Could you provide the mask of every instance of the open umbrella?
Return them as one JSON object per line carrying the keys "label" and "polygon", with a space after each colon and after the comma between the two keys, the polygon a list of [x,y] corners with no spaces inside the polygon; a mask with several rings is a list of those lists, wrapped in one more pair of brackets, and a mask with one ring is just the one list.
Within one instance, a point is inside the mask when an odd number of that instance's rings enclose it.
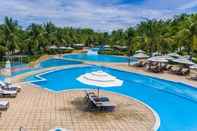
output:
{"label": "open umbrella", "polygon": [[166,55],[173,57],[174,58],[180,58],[181,56],[179,54],[175,53],[170,53]]}
{"label": "open umbrella", "polygon": [[132,56],[135,58],[140,59],[144,59],[150,57],[144,53],[138,53]]}
{"label": "open umbrella", "polygon": [[148,61],[155,62],[165,63],[169,61],[168,60],[166,57],[160,56],[154,56],[156,57],[152,57],[148,59]]}
{"label": "open umbrella", "polygon": [[173,62],[186,65],[191,65],[195,64],[191,61],[187,59],[176,59],[172,60]]}
{"label": "open umbrella", "polygon": [[81,82],[82,83],[89,85],[96,86],[98,87],[98,97],[99,95],[99,87],[114,87],[121,86],[123,83],[123,81],[116,78],[116,77],[109,74],[105,72],[101,71],[94,71],[96,72],[86,73],[78,77],[77,80]]}
{"label": "open umbrella", "polygon": [[141,50],[138,50],[134,53],[138,54],[136,53],[145,53],[145,51]]}

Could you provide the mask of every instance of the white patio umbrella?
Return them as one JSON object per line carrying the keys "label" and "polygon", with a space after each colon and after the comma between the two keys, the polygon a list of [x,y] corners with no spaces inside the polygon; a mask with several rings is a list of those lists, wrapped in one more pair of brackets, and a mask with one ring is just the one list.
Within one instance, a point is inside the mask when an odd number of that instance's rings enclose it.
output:
{"label": "white patio umbrella", "polygon": [[144,53],[138,53],[132,56],[135,58],[140,59],[144,59],[150,57]]}
{"label": "white patio umbrella", "polygon": [[166,55],[176,58],[180,58],[181,56],[179,54],[175,53],[170,53]]}
{"label": "white patio umbrella", "polygon": [[164,63],[168,62],[168,59],[162,56],[154,56],[156,57],[152,57],[148,59],[148,61],[157,62]]}
{"label": "white patio umbrella", "polygon": [[70,47],[66,47],[67,50],[73,50],[75,48]]}
{"label": "white patio umbrella", "polygon": [[191,65],[195,64],[191,61],[187,59],[176,59],[172,60],[173,62],[186,65]]}
{"label": "white patio umbrella", "polygon": [[138,50],[134,53],[138,54],[136,53],[145,53],[145,51],[141,50]]}
{"label": "white patio umbrella", "polygon": [[105,72],[101,71],[94,71],[96,72],[86,73],[78,77],[78,78],[76,79],[82,83],[89,85],[96,86],[98,87],[98,96],[99,94],[99,87],[114,87],[121,86],[123,83],[123,81],[116,78],[116,77],[109,74]]}

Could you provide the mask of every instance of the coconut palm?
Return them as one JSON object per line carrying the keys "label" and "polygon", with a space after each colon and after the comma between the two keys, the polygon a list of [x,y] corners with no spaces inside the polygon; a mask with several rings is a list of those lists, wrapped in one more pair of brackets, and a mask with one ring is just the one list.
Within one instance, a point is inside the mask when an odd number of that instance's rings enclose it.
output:
{"label": "coconut palm", "polygon": [[13,20],[12,18],[6,17],[5,16],[4,23],[2,26],[2,30],[3,34],[2,39],[3,39],[3,43],[5,43],[5,46],[8,50],[8,54],[13,54],[15,51],[18,45],[17,45],[19,40],[18,33],[20,27],[18,25],[17,21]]}

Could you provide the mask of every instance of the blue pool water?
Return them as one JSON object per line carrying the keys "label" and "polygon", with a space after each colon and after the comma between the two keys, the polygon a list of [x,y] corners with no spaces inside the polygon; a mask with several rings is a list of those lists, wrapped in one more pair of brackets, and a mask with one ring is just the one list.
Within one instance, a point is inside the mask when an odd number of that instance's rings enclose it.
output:
{"label": "blue pool water", "polygon": [[40,63],[40,66],[45,68],[49,67],[58,66],[68,65],[75,64],[81,64],[81,62],[68,60],[61,59],[51,58],[53,59],[49,59]]}
{"label": "blue pool water", "polygon": [[14,76],[18,75],[32,71],[33,71],[44,68],[52,67],[57,66],[70,65],[77,64],[81,64],[82,62],[68,60],[53,58],[51,58],[47,60],[41,62],[39,67],[31,67],[27,64],[16,63],[12,63],[12,76]]}
{"label": "blue pool water", "polygon": [[5,78],[2,76],[0,76],[0,81],[4,81]]}
{"label": "blue pool water", "polygon": [[[111,91],[133,97],[138,99],[149,105],[152,108],[159,114],[161,120],[160,131],[197,131],[197,90],[192,87],[183,84],[154,78],[146,76],[133,73],[125,72],[108,68],[102,67],[90,66],[88,67],[74,68],[56,71],[51,73],[41,75],[41,77],[47,79],[47,81],[33,82],[33,83],[38,85],[43,88],[47,88],[54,91],[60,91],[68,89],[87,88],[95,88],[95,86],[86,85],[81,83],[76,80],[76,78],[85,73],[102,69],[104,71],[111,74],[124,81],[123,85],[120,87],[101,88],[101,89]],[[34,76],[30,76],[25,80],[40,80]]]}
{"label": "blue pool water", "polygon": [[81,53],[83,54],[73,54],[65,55],[64,58],[68,58],[80,60],[90,61],[105,62],[113,62],[124,63],[128,62],[128,58],[127,57],[123,57],[108,55],[100,55],[102,54],[97,55],[87,54],[83,53],[85,54]]}

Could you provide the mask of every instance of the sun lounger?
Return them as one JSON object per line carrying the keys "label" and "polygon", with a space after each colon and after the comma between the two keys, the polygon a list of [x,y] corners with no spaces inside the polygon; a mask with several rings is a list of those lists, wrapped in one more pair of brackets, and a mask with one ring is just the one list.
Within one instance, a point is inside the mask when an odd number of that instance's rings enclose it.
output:
{"label": "sun lounger", "polygon": [[170,70],[171,73],[178,74],[180,71],[181,73],[182,68],[180,67],[175,67],[173,66]]}
{"label": "sun lounger", "polygon": [[167,70],[167,71],[171,69],[173,66],[169,64],[164,64],[161,66],[163,70]]}
{"label": "sun lounger", "polygon": [[173,67],[170,69],[171,73],[173,73],[179,75],[185,75],[189,74],[189,69],[188,68],[184,68],[180,67],[179,68]]}
{"label": "sun lounger", "polygon": [[0,96],[3,97],[16,97],[17,93],[17,91],[11,91],[0,89]]}
{"label": "sun lounger", "polygon": [[146,65],[146,61],[140,61],[136,63],[135,62],[134,66],[139,67],[144,67]]}
{"label": "sun lounger", "polygon": [[162,72],[162,68],[158,66],[154,66],[150,68],[151,71],[155,73],[157,73]]}
{"label": "sun lounger", "polygon": [[188,68],[182,68],[181,73],[183,75],[188,75],[190,71]]}
{"label": "sun lounger", "polygon": [[9,102],[7,101],[0,101],[0,110],[7,110],[9,106]]}
{"label": "sun lounger", "polygon": [[193,80],[197,81],[197,76],[194,76],[189,78],[192,80]]}
{"label": "sun lounger", "polygon": [[0,82],[0,87],[5,90],[17,90],[15,91],[20,92],[21,88],[18,87],[20,86],[16,86],[10,83],[5,82],[1,81]]}
{"label": "sun lounger", "polygon": [[186,76],[186,78],[192,80],[197,81],[197,74],[191,74],[188,76]]}
{"label": "sun lounger", "polygon": [[109,98],[107,97],[96,97],[92,96],[94,97],[90,97],[90,101],[93,106],[100,110],[109,111],[113,111],[115,109],[116,105],[110,102]]}

